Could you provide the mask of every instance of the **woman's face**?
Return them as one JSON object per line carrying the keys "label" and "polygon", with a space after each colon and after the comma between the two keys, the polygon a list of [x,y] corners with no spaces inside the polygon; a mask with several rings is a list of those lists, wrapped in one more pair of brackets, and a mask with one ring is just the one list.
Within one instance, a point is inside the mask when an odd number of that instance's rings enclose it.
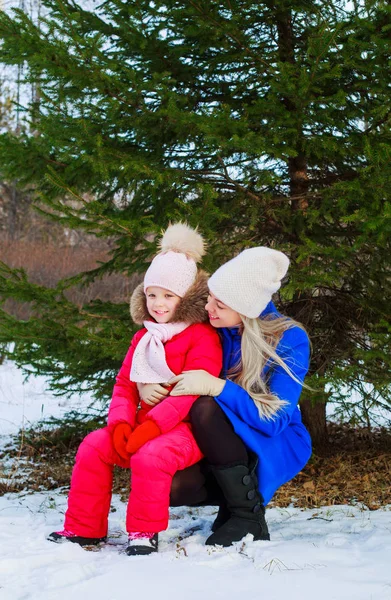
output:
{"label": "woman's face", "polygon": [[242,322],[240,315],[235,311],[227,306],[219,300],[209,291],[208,300],[205,307],[208,313],[210,323],[214,328],[229,327],[234,327],[240,325]]}

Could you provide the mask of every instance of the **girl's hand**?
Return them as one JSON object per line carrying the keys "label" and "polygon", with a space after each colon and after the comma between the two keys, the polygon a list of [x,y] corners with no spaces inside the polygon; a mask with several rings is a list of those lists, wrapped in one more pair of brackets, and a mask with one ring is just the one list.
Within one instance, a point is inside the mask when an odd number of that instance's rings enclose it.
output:
{"label": "girl's hand", "polygon": [[128,423],[122,422],[116,425],[112,433],[112,438],[115,451],[125,460],[129,459],[129,455],[126,448],[128,440],[132,433],[132,428]]}
{"label": "girl's hand", "polygon": [[161,402],[170,392],[170,390],[163,386],[167,384],[149,384],[137,383],[137,386],[139,393],[140,398],[147,404],[151,406],[154,406]]}
{"label": "girl's hand", "polygon": [[157,437],[161,434],[160,428],[156,424],[153,420],[147,420],[142,424],[137,427],[129,436],[127,441],[126,450],[130,456],[139,450],[145,443]]}
{"label": "girl's hand", "polygon": [[226,381],[212,375],[204,370],[190,370],[170,379],[168,383],[171,385],[176,384],[170,393],[171,396],[194,395],[217,396],[222,392]]}

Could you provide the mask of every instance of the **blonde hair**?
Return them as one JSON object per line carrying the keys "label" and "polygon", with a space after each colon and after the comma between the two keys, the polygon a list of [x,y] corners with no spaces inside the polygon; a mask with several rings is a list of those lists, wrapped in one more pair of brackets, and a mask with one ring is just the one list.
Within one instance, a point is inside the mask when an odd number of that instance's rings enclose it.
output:
{"label": "blonde hair", "polygon": [[288,403],[269,391],[267,383],[262,377],[265,366],[272,367],[278,365],[297,383],[304,384],[293,373],[289,367],[277,353],[276,349],[284,332],[293,327],[299,327],[305,331],[304,327],[299,323],[287,317],[268,318],[264,319],[256,318],[251,318],[241,315],[242,320],[241,333],[241,358],[238,362],[228,373],[228,378],[233,380],[246,390],[253,400],[259,412],[260,417],[267,420],[274,420],[278,412]]}

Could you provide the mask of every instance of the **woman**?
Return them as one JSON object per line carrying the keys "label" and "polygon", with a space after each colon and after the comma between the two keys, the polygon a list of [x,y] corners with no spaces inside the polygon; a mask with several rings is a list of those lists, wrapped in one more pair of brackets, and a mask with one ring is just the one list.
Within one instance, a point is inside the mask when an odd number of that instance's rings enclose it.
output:
{"label": "woman", "polygon": [[265,517],[265,506],[279,487],[291,479],[304,467],[311,455],[311,443],[309,435],[302,422],[298,402],[309,363],[309,340],[304,328],[296,322],[279,314],[270,298],[279,288],[289,266],[289,259],[281,252],[265,247],[256,247],[244,251],[218,269],[209,280],[210,295],[206,306],[211,324],[219,330],[223,347],[223,372],[218,378],[202,370],[187,371],[171,379],[169,383],[175,385],[170,395],[201,395],[193,405],[190,414],[194,436],[207,461],[208,468],[199,464],[177,473],[171,490],[171,504],[200,504],[219,503],[220,510],[206,544],[228,546],[250,533],[256,541],[270,539]]}

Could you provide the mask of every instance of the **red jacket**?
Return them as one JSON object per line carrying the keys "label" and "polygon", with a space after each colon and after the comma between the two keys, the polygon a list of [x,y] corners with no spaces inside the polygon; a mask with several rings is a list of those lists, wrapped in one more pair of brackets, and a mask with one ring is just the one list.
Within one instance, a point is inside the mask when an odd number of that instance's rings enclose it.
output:
{"label": "red jacket", "polygon": [[[158,426],[162,433],[169,431],[186,418],[192,405],[198,396],[182,396],[174,397],[168,396],[156,406],[152,407],[142,402],[141,409],[137,412],[140,402],[136,383],[129,380],[134,351],[140,340],[148,330],[144,328],[136,333],[116,379],[108,416],[108,424],[110,428],[121,422],[128,422],[133,429],[137,423],[142,422],[146,419],[152,419]],[[203,369],[216,376],[220,374],[222,366],[222,350],[218,334],[209,323],[195,323],[165,343],[166,360],[169,367],[176,375],[186,370]]]}

